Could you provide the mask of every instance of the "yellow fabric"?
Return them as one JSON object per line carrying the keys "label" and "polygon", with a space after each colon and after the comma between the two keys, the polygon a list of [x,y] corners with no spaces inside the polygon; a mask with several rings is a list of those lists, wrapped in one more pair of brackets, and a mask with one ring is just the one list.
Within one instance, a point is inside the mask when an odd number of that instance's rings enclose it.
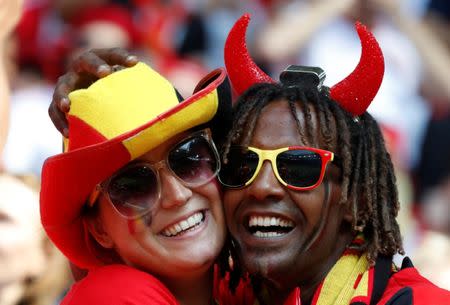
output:
{"label": "yellow fabric", "polygon": [[69,114],[79,118],[94,128],[106,138],[110,139],[139,127],[157,116],[174,107],[179,103],[176,93],[172,85],[164,78],[148,66],[143,63],[138,63],[136,66],[119,71],[97,81],[88,88],[74,91],[69,94],[71,102],[71,108]]}
{"label": "yellow fabric", "polygon": [[[216,114],[218,107],[218,97],[217,90],[214,90],[194,103],[174,114],[161,120],[130,138],[126,139],[123,143],[130,153],[132,160],[145,153],[149,150],[149,147],[155,147],[168,139],[174,135],[209,121]],[[185,124],[180,124],[181,121]]]}
{"label": "yellow fabric", "polygon": [[354,292],[352,298],[356,297],[357,296],[367,296],[369,293],[368,288],[369,290],[369,272],[364,272],[364,273],[361,279],[357,288]]}
{"label": "yellow fabric", "polygon": [[[369,264],[365,254],[360,256],[352,254],[348,254],[342,256],[327,275],[323,283],[316,305],[346,305],[350,303],[351,299],[358,296],[367,296],[369,292]],[[362,277],[358,285],[355,290],[354,285],[361,273]]]}

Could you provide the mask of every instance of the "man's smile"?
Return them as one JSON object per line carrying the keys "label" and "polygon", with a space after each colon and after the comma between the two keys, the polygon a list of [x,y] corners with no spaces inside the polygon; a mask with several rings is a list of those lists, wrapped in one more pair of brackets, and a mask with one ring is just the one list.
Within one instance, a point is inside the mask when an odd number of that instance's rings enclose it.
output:
{"label": "man's smile", "polygon": [[265,238],[278,237],[283,236],[290,232],[295,227],[295,223],[293,221],[280,216],[274,215],[251,214],[248,218],[246,227],[249,232],[256,237],[261,238]]}

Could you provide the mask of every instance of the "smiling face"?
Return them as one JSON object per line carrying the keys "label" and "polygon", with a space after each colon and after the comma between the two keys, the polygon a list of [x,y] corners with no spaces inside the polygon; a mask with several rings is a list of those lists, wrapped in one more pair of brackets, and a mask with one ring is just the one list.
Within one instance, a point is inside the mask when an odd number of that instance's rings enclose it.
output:
{"label": "smiling face", "polygon": [[[238,247],[238,254],[246,270],[251,274],[260,276],[276,289],[289,291],[293,287],[313,284],[319,281],[341,254],[352,237],[349,229],[349,216],[345,207],[339,204],[341,191],[340,184],[340,169],[332,163],[328,164],[323,181],[318,187],[307,191],[296,191],[283,186],[277,179],[269,162],[265,161],[258,175],[249,186],[239,189],[227,189],[224,194],[224,205],[228,228]],[[307,143],[302,143],[295,121],[285,101],[276,101],[267,105],[261,112],[249,145],[259,149],[275,149],[291,146],[313,146]],[[303,117],[300,108],[296,108],[302,126]],[[317,148],[326,149],[319,139]],[[317,124],[314,124],[313,137],[317,137],[316,128]]]}
{"label": "smiling face", "polygon": [[[94,220],[89,222],[89,228],[94,237],[104,248],[113,248],[125,263],[158,276],[162,280],[195,277],[207,271],[212,265],[223,246],[226,232],[219,187],[215,179],[199,187],[186,187],[172,174],[168,168],[163,167],[158,170],[161,192],[160,200],[155,204],[150,213],[134,220],[126,219],[117,212],[103,192],[99,199],[99,212]],[[173,138],[142,156],[139,160],[153,164],[165,159],[168,152],[173,146],[189,134],[185,133]]]}

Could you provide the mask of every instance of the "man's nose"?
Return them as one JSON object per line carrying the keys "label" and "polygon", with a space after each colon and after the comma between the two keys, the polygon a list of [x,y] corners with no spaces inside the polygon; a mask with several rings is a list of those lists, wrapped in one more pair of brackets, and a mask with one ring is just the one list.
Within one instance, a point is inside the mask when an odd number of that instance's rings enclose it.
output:
{"label": "man's nose", "polygon": [[184,205],[191,197],[193,193],[191,189],[182,184],[180,180],[173,175],[167,168],[161,168],[158,172],[160,178],[161,186],[161,207],[168,209],[178,206]]}
{"label": "man's nose", "polygon": [[285,193],[285,189],[283,185],[279,182],[273,170],[272,165],[267,159],[263,163],[259,172],[253,181],[248,187],[248,193],[255,198],[259,200],[262,200],[270,198],[275,199],[280,199],[284,197]]}

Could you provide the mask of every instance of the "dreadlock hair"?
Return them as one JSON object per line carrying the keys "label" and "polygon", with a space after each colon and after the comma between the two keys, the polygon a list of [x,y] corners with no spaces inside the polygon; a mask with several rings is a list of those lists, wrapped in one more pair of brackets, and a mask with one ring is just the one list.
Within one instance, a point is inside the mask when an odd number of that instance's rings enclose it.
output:
{"label": "dreadlock hair", "polygon": [[[323,87],[320,91],[315,88],[303,88],[278,84],[263,83],[254,85],[247,90],[238,100],[233,110],[233,126],[228,135],[222,148],[222,161],[226,163],[230,145],[237,144],[248,146],[252,138],[257,121],[263,108],[270,103],[281,99],[286,100],[297,127],[300,139],[307,145],[318,147],[319,143],[325,146],[320,148],[332,151],[341,159],[342,175],[340,204],[349,204],[353,217],[352,229],[364,233],[365,242],[353,249],[367,252],[369,262],[373,265],[378,255],[391,256],[398,252],[403,254],[402,242],[398,224],[395,219],[399,209],[398,196],[393,166],[389,154],[386,150],[383,137],[378,125],[373,117],[366,112],[360,116],[355,118],[329,97],[329,88]],[[236,278],[242,276],[242,272],[236,264],[237,259],[234,248],[228,250],[236,265],[230,270],[231,276],[231,288],[237,282]],[[296,108],[297,104],[304,116],[304,127],[300,122]],[[314,130],[313,121],[316,121],[319,131]],[[317,140],[316,134],[322,138]],[[222,262],[222,267],[226,264]]]}

